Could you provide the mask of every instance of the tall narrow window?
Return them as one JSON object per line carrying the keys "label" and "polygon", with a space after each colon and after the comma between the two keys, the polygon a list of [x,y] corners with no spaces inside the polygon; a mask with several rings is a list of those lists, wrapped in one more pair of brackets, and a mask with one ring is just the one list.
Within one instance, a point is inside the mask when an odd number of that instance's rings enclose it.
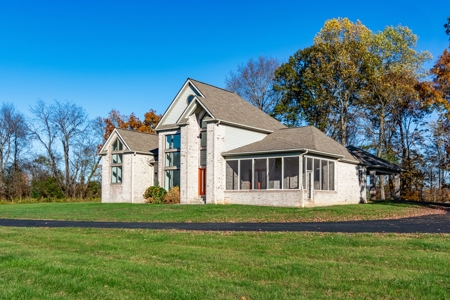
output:
{"label": "tall narrow window", "polygon": [[121,151],[123,151],[123,146],[120,140],[118,138],[113,142],[112,146],[111,163],[111,183],[122,183],[122,159],[123,157]]}
{"label": "tall narrow window", "polygon": [[298,189],[300,184],[299,179],[299,157],[285,157],[284,160],[284,189]]}
{"label": "tall narrow window", "polygon": [[328,190],[329,188],[329,176],[328,165],[328,161],[326,160],[321,160],[321,171],[322,183],[321,181],[322,186],[322,190]]}
{"label": "tall narrow window", "polygon": [[180,185],[180,134],[171,134],[165,136],[165,145],[164,154],[165,158],[164,165],[164,187],[167,191],[174,187]]}

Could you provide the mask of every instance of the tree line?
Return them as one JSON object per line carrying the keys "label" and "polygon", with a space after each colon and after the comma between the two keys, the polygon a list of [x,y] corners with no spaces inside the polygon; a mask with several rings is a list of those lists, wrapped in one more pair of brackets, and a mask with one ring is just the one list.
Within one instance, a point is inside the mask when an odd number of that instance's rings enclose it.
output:
{"label": "tree line", "polygon": [[[225,82],[228,88],[289,126],[313,125],[344,145],[358,146],[378,156],[401,166],[406,171],[401,174],[402,198],[417,200],[450,201],[450,53],[446,48],[429,70],[423,66],[433,58],[429,52],[416,50],[418,38],[407,26],[388,26],[378,32],[373,32],[359,21],[353,22],[345,18],[327,20],[322,29],[317,33],[311,46],[299,50],[281,65],[273,57],[259,57],[257,61],[252,59],[245,65],[240,65],[236,72],[231,71]],[[380,176],[378,182],[380,197],[385,198],[392,190],[392,178]],[[450,16],[445,25],[446,33],[450,35]]]}
{"label": "tree line", "polygon": [[161,117],[153,109],[146,113],[143,122],[133,114],[128,116],[120,114],[118,110],[112,110],[106,118],[98,117],[90,120],[84,108],[69,101],[54,101],[50,103],[39,100],[30,108],[29,117],[18,111],[12,103],[3,103],[0,108],[0,200],[13,201],[30,198],[43,199],[60,199],[64,198],[93,199],[101,197],[101,172],[99,151],[108,137],[115,127],[154,133],[154,128]]}

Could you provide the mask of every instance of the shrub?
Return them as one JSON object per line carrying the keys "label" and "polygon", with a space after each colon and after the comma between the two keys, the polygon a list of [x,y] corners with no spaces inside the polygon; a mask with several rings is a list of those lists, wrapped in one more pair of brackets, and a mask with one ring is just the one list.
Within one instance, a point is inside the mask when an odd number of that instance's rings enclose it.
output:
{"label": "shrub", "polygon": [[147,203],[161,204],[164,200],[164,196],[166,195],[167,191],[163,188],[157,185],[153,186],[150,186],[145,192],[143,196],[146,200]]}
{"label": "shrub", "polygon": [[180,203],[180,190],[178,186],[176,186],[174,187],[168,191],[164,198],[164,203],[167,204],[176,204]]}

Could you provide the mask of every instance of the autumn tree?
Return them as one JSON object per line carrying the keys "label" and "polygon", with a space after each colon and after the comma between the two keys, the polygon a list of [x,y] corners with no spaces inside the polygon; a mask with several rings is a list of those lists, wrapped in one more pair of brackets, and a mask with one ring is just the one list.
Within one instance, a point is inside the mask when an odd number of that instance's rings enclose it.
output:
{"label": "autumn tree", "polygon": [[151,109],[144,114],[144,119],[142,122],[133,112],[128,116],[120,114],[118,110],[113,109],[109,113],[108,117],[103,119],[104,128],[103,141],[105,142],[109,136],[115,128],[119,128],[131,130],[139,132],[150,133],[155,133],[155,130],[154,130],[162,117],[160,114],[156,114],[155,110]]}
{"label": "autumn tree", "polygon": [[270,113],[278,99],[277,95],[272,88],[275,70],[280,66],[276,58],[260,56],[256,59],[251,58],[246,64],[242,64],[238,66],[236,71],[230,71],[229,76],[227,76],[225,81],[227,89],[236,93],[243,98],[266,113]]}

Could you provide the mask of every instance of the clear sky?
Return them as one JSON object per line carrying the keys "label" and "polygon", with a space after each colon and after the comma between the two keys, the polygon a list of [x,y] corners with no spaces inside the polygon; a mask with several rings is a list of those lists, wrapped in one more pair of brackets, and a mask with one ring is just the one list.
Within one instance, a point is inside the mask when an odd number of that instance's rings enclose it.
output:
{"label": "clear sky", "polygon": [[151,108],[163,113],[184,82],[189,77],[224,88],[225,76],[238,65],[260,55],[273,56],[282,62],[299,49],[310,46],[314,37],[328,18],[347,17],[353,21],[360,20],[372,31],[382,30],[387,25],[406,25],[419,35],[418,50],[430,50],[435,59],[450,44],[442,26],[450,14],[450,5],[448,1],[342,1],[245,1],[140,1],[136,0],[120,1],[77,0],[51,1],[0,0],[0,102],[14,103],[19,110],[27,114],[30,106],[40,99],[49,102],[55,99],[72,101],[84,107],[92,118],[99,116],[105,117],[113,107],[126,114],[133,112],[140,117]]}

